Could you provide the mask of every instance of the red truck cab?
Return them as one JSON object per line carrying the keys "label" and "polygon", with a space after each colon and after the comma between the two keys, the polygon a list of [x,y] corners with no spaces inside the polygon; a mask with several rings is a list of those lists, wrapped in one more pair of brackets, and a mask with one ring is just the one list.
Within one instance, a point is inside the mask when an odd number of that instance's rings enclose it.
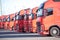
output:
{"label": "red truck cab", "polygon": [[[43,35],[50,34],[52,36],[59,36],[60,34],[60,15],[59,17],[60,13],[59,15],[60,12],[59,7],[60,9],[60,5],[58,4],[60,4],[60,0],[49,0],[44,3],[42,5],[38,10],[37,14],[39,14],[42,18],[41,17],[42,21],[41,19],[40,24],[40,25],[37,24],[39,28],[40,26],[40,32],[39,33]],[[39,13],[39,11],[40,11],[40,12]]]}
{"label": "red truck cab", "polygon": [[5,19],[6,15],[2,15],[2,23],[1,27],[4,28],[5,28],[5,27],[6,17]]}
{"label": "red truck cab", "polygon": [[15,13],[15,18],[14,16],[15,20],[14,25],[14,30],[18,32],[19,32],[19,27],[18,23],[19,25],[18,20],[20,20],[19,17],[20,11]]}
{"label": "red truck cab", "polygon": [[37,14],[36,10],[37,12],[38,7],[34,7],[32,10],[32,32],[35,32],[33,33],[37,32],[37,25],[36,24],[37,16],[36,12]]}
{"label": "red truck cab", "polygon": [[24,32],[24,9],[20,10],[17,14],[16,12],[15,19],[15,25],[16,27],[15,28],[17,32]]}
{"label": "red truck cab", "polygon": [[14,24],[14,18],[15,14],[13,13],[14,14],[10,14],[10,21],[9,26],[9,30],[13,30]]}
{"label": "red truck cab", "polygon": [[9,24],[9,15],[6,16],[5,28],[7,31]]}
{"label": "red truck cab", "polygon": [[30,8],[26,8],[28,9],[25,9],[24,18],[24,30],[25,32],[29,32],[29,18]]}

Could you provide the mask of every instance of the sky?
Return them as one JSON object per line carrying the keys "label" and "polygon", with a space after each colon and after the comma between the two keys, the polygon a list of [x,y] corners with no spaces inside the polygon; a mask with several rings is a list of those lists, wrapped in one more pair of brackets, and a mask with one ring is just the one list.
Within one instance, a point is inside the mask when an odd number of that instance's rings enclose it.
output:
{"label": "sky", "polygon": [[[24,9],[31,8],[31,9],[37,6],[40,6],[40,4],[48,0],[1,0],[2,6],[2,15],[7,15],[20,11],[22,9]],[[0,4],[0,6],[1,6],[1,5]],[[0,12],[0,14],[1,14],[1,13]]]}

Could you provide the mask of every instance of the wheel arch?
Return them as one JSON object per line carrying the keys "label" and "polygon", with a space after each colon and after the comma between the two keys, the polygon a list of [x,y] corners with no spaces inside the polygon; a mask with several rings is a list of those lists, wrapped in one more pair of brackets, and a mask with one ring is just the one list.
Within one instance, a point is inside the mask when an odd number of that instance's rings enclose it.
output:
{"label": "wheel arch", "polygon": [[52,27],[57,27],[60,31],[60,27],[57,25],[52,25],[51,27],[50,25],[49,32]]}

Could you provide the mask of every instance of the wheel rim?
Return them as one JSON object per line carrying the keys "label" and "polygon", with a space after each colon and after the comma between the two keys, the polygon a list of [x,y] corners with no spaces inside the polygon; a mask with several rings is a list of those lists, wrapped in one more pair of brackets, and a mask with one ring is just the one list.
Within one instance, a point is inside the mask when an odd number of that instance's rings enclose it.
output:
{"label": "wheel rim", "polygon": [[50,34],[52,36],[59,36],[59,29],[55,27],[53,27],[52,29],[51,27]]}
{"label": "wheel rim", "polygon": [[58,33],[58,31],[57,30],[53,30],[53,32],[52,32],[54,35]]}

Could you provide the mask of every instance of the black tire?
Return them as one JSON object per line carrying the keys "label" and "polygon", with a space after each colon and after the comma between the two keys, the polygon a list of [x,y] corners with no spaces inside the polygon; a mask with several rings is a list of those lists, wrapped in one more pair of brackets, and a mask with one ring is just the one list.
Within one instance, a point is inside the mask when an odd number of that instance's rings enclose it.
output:
{"label": "black tire", "polygon": [[41,28],[40,25],[41,27],[41,23],[39,22],[35,23],[37,24],[37,32],[40,32]]}
{"label": "black tire", "polygon": [[16,29],[19,33],[19,27],[20,26],[16,25]]}
{"label": "black tire", "polygon": [[22,32],[25,33],[24,28],[23,26],[22,28]]}
{"label": "black tire", "polygon": [[14,27],[12,25],[12,30],[14,30]]}
{"label": "black tire", "polygon": [[59,30],[60,32],[59,28],[55,27],[52,27],[49,32],[51,36],[59,36],[60,34],[60,33]]}

